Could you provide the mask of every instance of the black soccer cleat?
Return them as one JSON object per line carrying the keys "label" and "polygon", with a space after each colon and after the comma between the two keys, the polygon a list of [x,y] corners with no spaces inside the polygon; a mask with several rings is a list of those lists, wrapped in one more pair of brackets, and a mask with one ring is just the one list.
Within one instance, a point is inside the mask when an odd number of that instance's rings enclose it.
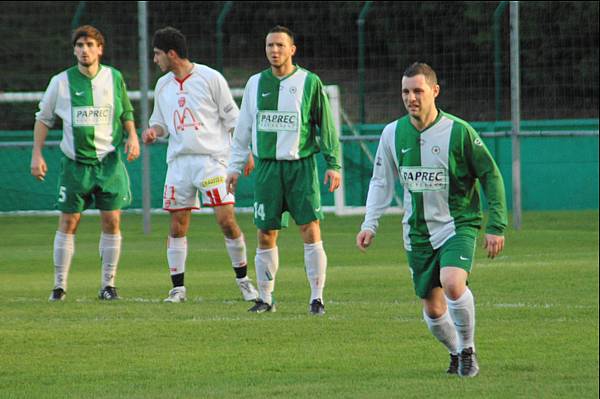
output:
{"label": "black soccer cleat", "polygon": [[118,295],[117,291],[115,287],[107,286],[101,290],[100,291],[98,297],[101,300],[117,300],[121,299]]}
{"label": "black soccer cleat", "polygon": [[275,312],[276,310],[275,305],[274,303],[270,305],[260,299],[257,299],[254,306],[249,309],[248,308],[248,312],[254,313]]}
{"label": "black soccer cleat", "polygon": [[459,355],[459,375],[463,377],[476,377],[479,373],[479,367],[476,355],[472,348],[465,348]]}
{"label": "black soccer cleat", "polygon": [[446,371],[447,374],[458,374],[459,366],[459,355],[455,355],[451,353],[450,356],[450,361],[448,369]]}
{"label": "black soccer cleat", "polygon": [[65,297],[66,297],[66,293],[63,288],[54,288],[49,298],[50,303],[51,302],[60,301],[64,301]]}
{"label": "black soccer cleat", "polygon": [[310,303],[309,312],[314,315],[321,315],[325,314],[325,308],[323,303],[321,299],[317,298],[318,299],[315,299]]}

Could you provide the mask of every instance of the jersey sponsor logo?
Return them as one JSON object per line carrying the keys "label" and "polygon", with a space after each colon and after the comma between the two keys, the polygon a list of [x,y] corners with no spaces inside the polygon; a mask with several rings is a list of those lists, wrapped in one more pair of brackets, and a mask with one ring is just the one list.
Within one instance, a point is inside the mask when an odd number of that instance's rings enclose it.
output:
{"label": "jersey sponsor logo", "polygon": [[427,167],[400,167],[399,173],[402,185],[412,192],[443,191],[447,189],[449,179],[448,178],[447,170],[443,168]]}
{"label": "jersey sponsor logo", "polygon": [[174,110],[173,119],[173,125],[176,132],[179,131],[181,132],[185,130],[189,127],[193,127],[195,130],[199,130],[202,125],[201,122],[197,121],[195,117],[190,109],[186,107],[180,114],[179,110]]}
{"label": "jersey sponsor logo", "polygon": [[178,104],[180,108],[183,108],[185,106],[186,102],[186,98],[184,97],[180,97],[178,100]]}
{"label": "jersey sponsor logo", "polygon": [[257,116],[258,122],[258,131],[275,132],[282,131],[297,132],[299,125],[299,118],[297,112],[271,111],[259,111]]}
{"label": "jersey sponsor logo", "polygon": [[213,177],[203,180],[201,184],[203,188],[214,187],[224,183],[225,181],[225,177],[223,176],[215,176],[217,177]]}
{"label": "jersey sponsor logo", "polygon": [[81,106],[79,107],[73,107],[72,124],[74,127],[103,126],[110,125],[112,118],[112,106]]}

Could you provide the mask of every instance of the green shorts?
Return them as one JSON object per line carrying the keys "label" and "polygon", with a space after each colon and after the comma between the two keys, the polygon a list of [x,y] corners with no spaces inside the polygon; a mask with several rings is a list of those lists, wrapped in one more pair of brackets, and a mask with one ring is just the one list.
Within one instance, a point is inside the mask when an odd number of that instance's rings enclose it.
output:
{"label": "green shorts", "polygon": [[91,165],[78,162],[65,157],[61,158],[61,168],[58,186],[57,209],[64,213],[79,213],[88,208],[95,203],[95,207],[100,210],[119,210],[126,206],[130,205],[132,199],[128,174],[120,155],[117,151],[113,151],[104,158],[100,163]]}
{"label": "green shorts", "polygon": [[414,288],[417,295],[421,298],[426,298],[432,289],[437,287],[441,287],[440,276],[440,269],[449,266],[461,268],[470,273],[472,268],[475,251],[476,239],[478,230],[471,228],[464,228],[457,231],[455,235],[449,239],[439,249],[434,249],[431,247],[413,247],[411,251],[407,251],[408,262],[411,271]]}
{"label": "green shorts", "polygon": [[[324,219],[321,208],[320,187],[315,156],[313,155],[302,159],[291,161],[263,160],[257,159],[255,172],[254,223],[260,230],[278,230],[282,228],[282,214],[287,211],[293,218],[298,225],[304,225],[316,220]],[[286,227],[286,218],[284,214],[283,219],[283,227]]]}

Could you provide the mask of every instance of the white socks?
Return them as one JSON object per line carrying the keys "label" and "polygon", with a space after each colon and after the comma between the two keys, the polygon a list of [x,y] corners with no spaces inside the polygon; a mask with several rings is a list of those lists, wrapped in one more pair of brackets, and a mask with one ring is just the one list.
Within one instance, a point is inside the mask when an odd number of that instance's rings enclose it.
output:
{"label": "white socks", "polygon": [[[72,260],[75,250],[75,234],[67,234],[57,231],[55,235],[54,246],[55,284],[54,288],[61,288],[66,291],[68,276]],[[99,244],[99,249],[102,265],[102,288],[109,286],[114,286],[116,272],[121,250],[121,234],[114,235],[101,233]]]}
{"label": "white socks", "polygon": [[305,268],[311,289],[311,301],[318,298],[323,299],[323,291],[326,279],[327,257],[323,247],[323,242],[321,241],[313,244],[304,244],[304,252]]}
{"label": "white socks", "polygon": [[436,319],[431,319],[426,313],[424,309],[423,311],[424,319],[430,331],[433,335],[436,338],[447,348],[449,352],[456,355],[458,352],[457,343],[458,345],[458,338],[455,326],[448,311],[447,311],[440,317]]}
{"label": "white socks", "polygon": [[120,234],[113,235],[104,233],[101,233],[101,236],[99,244],[99,249],[102,265],[102,283],[101,287],[104,288],[108,286],[115,287],[115,277],[120,256],[122,239]]}
{"label": "white socks", "polygon": [[475,321],[475,309],[473,296],[468,286],[463,295],[454,302],[446,297],[448,305],[448,312],[453,320],[458,337],[458,347],[459,351],[471,347],[475,351],[474,341]]}
{"label": "white socks", "polygon": [[255,261],[256,276],[260,298],[264,302],[271,305],[272,303],[272,292],[274,291],[275,279],[279,265],[278,250],[278,246],[270,249],[262,249],[258,248],[256,252]]}
{"label": "white socks", "polygon": [[167,259],[171,275],[181,274],[185,272],[185,266],[187,255],[187,237],[176,238],[169,236],[167,246]]}
{"label": "white socks", "polygon": [[[274,290],[276,274],[279,266],[278,247],[270,249],[257,249],[255,260],[256,276],[260,297],[262,301],[272,305],[272,293]],[[306,272],[311,288],[311,301],[318,298],[323,299],[323,290],[326,278],[327,259],[322,242],[311,244],[304,244],[304,255]]]}
{"label": "white socks", "polygon": [[75,250],[75,235],[71,234],[66,234],[59,231],[56,231],[54,242],[54,249],[53,254],[55,270],[55,283],[54,288],[62,288],[65,292],[67,289],[67,280],[72,258]]}
{"label": "white socks", "polygon": [[237,268],[247,266],[246,244],[245,243],[244,234],[235,239],[230,239],[225,236],[225,243],[227,252],[231,260],[233,268]]}

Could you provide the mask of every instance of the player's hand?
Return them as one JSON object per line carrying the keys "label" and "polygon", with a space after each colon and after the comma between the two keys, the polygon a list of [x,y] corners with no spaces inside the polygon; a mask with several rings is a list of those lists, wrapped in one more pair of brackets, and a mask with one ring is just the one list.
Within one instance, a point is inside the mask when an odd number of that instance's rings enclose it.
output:
{"label": "player's hand", "polygon": [[236,188],[237,190],[237,185],[240,174],[235,172],[233,173],[228,173],[227,177],[226,178],[226,184],[227,192],[233,194],[235,194]]}
{"label": "player's hand", "polygon": [[149,127],[151,128],[148,128],[142,132],[142,140],[144,144],[151,144],[155,142],[158,136],[158,132],[153,127]]}
{"label": "player's hand", "polygon": [[329,192],[332,192],[336,190],[340,186],[341,182],[341,174],[337,171],[331,170],[327,170],[325,176],[324,181],[325,186],[329,183],[330,183]]}
{"label": "player's hand", "polygon": [[493,259],[503,250],[505,241],[504,236],[500,236],[491,234],[485,234],[484,249],[487,249],[488,254],[488,258]]}
{"label": "player's hand", "polygon": [[359,249],[363,252],[365,252],[367,248],[371,245],[374,235],[370,230],[361,230],[356,237],[356,244]]}
{"label": "player's hand", "polygon": [[139,140],[136,134],[129,134],[124,150],[127,155],[127,159],[129,162],[133,161],[139,157],[140,153],[140,147]]}
{"label": "player's hand", "polygon": [[243,171],[244,175],[245,176],[249,176],[252,171],[254,170],[255,166],[255,164],[252,153],[250,153],[246,164]]}
{"label": "player's hand", "polygon": [[31,172],[32,176],[41,181],[45,181],[45,176],[47,172],[47,165],[42,155],[37,155],[33,154],[31,162]]}

